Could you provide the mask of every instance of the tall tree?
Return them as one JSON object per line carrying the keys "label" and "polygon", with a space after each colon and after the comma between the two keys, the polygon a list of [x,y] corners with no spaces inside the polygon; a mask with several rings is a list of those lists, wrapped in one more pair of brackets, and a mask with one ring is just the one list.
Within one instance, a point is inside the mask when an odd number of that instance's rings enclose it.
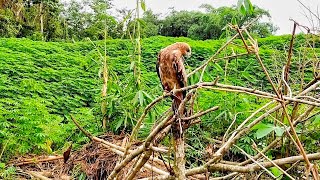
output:
{"label": "tall tree", "polygon": [[84,5],[75,0],[72,0],[66,9],[63,13],[64,16],[66,20],[65,25],[65,30],[67,31],[66,38],[70,38],[69,37],[75,40],[79,40],[79,39],[83,38],[83,32],[85,28],[86,21],[86,17],[87,15],[83,11]]}
{"label": "tall tree", "polygon": [[96,40],[100,39],[104,39],[105,33],[105,29],[107,30],[107,34],[111,37],[115,35],[115,27],[116,29],[117,22],[113,16],[109,15],[108,11],[111,7],[111,1],[109,0],[91,0],[90,6],[93,11],[93,13],[89,13],[88,19],[88,26],[85,31],[85,36],[89,37],[92,39]]}
{"label": "tall tree", "polygon": [[155,36],[159,34],[160,26],[159,14],[154,14],[151,9],[149,9],[143,13],[143,17],[141,19],[143,22],[143,27],[141,32],[141,36],[144,37],[146,37]]}
{"label": "tall tree", "polygon": [[0,0],[0,36],[3,37],[16,37],[19,33],[22,27],[21,24],[23,23],[24,17],[24,4],[22,0],[15,1],[13,0]]}
{"label": "tall tree", "polygon": [[43,37],[44,38],[48,39],[48,40],[56,38],[63,37],[62,28],[62,22],[60,18],[60,15],[62,11],[62,6],[59,1],[60,0],[29,0],[29,6],[34,9],[30,10],[37,13],[32,15],[34,15],[34,20],[39,23],[34,24],[35,28],[40,32]]}

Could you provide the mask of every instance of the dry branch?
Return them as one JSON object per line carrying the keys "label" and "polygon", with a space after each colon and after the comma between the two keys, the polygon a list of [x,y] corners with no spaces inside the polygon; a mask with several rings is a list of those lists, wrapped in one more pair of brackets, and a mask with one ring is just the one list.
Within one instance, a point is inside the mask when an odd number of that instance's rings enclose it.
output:
{"label": "dry branch", "polygon": [[[134,150],[129,154],[125,157],[125,154],[124,155],[125,158],[124,158],[118,166],[117,165],[109,176],[108,179],[114,179],[119,172],[124,167],[135,158],[139,155],[143,153],[145,151],[149,149],[152,144],[151,142],[156,136],[164,127],[167,122],[173,117],[170,116],[164,120],[157,125],[155,129],[153,129],[153,130],[146,139],[142,146],[141,146]],[[127,151],[128,152],[127,148],[125,151],[125,152]]]}
{"label": "dry branch", "polygon": [[32,171],[26,171],[27,173],[36,178],[42,180],[51,180],[51,179],[46,177],[42,175],[38,172]]}
{"label": "dry branch", "polygon": [[255,165],[257,165],[262,169],[268,173],[273,179],[276,179],[276,177],[265,167],[259,162],[255,160],[250,156],[252,155],[247,154],[244,150],[235,145],[234,146],[238,148],[242,153],[243,154],[255,163]]}
{"label": "dry branch", "polygon": [[[282,99],[278,99],[278,97],[274,94],[250,88],[244,88],[246,87],[228,85],[217,83],[216,86],[220,88],[218,88],[207,86],[206,86],[202,88],[213,90],[224,91],[231,92],[235,92],[244,93],[252,95],[269,99],[273,99],[278,101],[282,101]],[[304,100],[299,98],[306,98],[308,97],[301,96],[297,96],[294,98],[292,97],[282,96],[283,99],[286,100],[293,102],[297,102],[316,106],[320,106],[320,104],[317,100],[311,99],[312,101]],[[312,102],[315,101],[317,102]]]}
{"label": "dry branch", "polygon": [[[209,171],[213,172],[216,171],[229,171],[236,172],[247,173],[256,171],[261,170],[261,167],[260,166],[255,164],[254,165],[242,166],[230,165],[218,163],[213,165],[212,164],[209,168]],[[259,164],[266,168],[269,168],[274,166],[274,164],[281,166],[287,164],[292,164],[298,161],[304,160],[304,157],[302,156],[293,156],[291,157],[274,160],[271,162],[262,162]],[[308,154],[307,157],[310,160],[319,160],[320,158],[320,153],[315,153],[313,154]],[[189,171],[187,171],[187,175],[190,175],[194,173],[195,172]]]}
{"label": "dry branch", "polygon": [[259,153],[257,154],[261,154],[266,160],[269,160],[267,161],[273,164],[273,166],[277,167],[280,171],[292,180],[296,180],[295,179],[280,167],[266,156],[267,155],[263,155],[265,154],[259,150],[256,145],[255,143],[253,146],[253,148]]}
{"label": "dry branch", "polygon": [[186,117],[181,119],[181,120],[186,121],[192,120],[207,114],[220,108],[218,106],[214,106],[216,107],[213,107],[204,111],[198,113],[192,116]]}
{"label": "dry branch", "polygon": [[42,162],[46,162],[58,160],[63,159],[63,156],[51,156],[53,157],[49,157],[44,159],[32,159],[22,162],[15,164],[13,165],[16,166],[21,166],[31,164],[36,164]]}

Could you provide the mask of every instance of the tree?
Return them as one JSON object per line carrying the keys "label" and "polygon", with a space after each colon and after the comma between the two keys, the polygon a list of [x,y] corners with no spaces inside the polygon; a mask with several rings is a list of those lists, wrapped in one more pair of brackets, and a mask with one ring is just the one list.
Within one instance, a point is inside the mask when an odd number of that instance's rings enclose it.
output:
{"label": "tree", "polygon": [[22,27],[21,24],[23,22],[24,16],[23,12],[24,8],[24,5],[21,0],[20,1],[6,0],[0,0],[0,36],[3,37],[16,37],[19,33]]}
{"label": "tree", "polygon": [[[222,35],[224,27],[229,23],[235,23],[241,26],[255,18],[265,16],[270,17],[270,15],[267,11],[262,9],[258,7],[253,7],[253,12],[251,13],[242,14],[235,6],[231,7],[226,7],[214,8],[210,5],[204,4],[199,7],[205,9],[205,13],[194,11],[182,11],[178,12],[173,10],[170,15],[165,18],[160,24],[160,34],[166,36],[170,36],[177,37],[182,36],[189,37],[195,39],[218,39]],[[276,30],[271,23],[261,23],[258,21],[255,26],[251,28],[259,37],[264,37],[271,34]],[[256,30],[255,28],[259,28],[261,30]]]}
{"label": "tree", "polygon": [[[28,10],[28,19],[27,23],[28,25],[33,27],[35,31],[37,31],[42,35],[43,39],[50,40],[59,38],[59,39],[63,37],[62,22],[60,16],[60,15],[62,11],[62,6],[59,1],[60,0],[28,0],[26,3],[28,7],[27,12]],[[35,33],[37,32],[32,32]]]}
{"label": "tree", "polygon": [[142,37],[148,37],[155,36],[159,34],[160,26],[159,14],[154,14],[151,9],[149,9],[143,13],[143,17],[141,19],[143,22],[143,28],[141,33]]}
{"label": "tree", "polygon": [[104,39],[105,32],[105,28],[107,31],[107,35],[110,37],[115,36],[116,32],[115,30],[117,23],[117,22],[113,16],[109,15],[108,11],[111,7],[111,3],[110,0],[93,0],[90,2],[90,6],[93,11],[93,13],[88,13],[88,17],[87,21],[88,27],[85,29],[84,34],[85,36],[95,40],[102,39]]}
{"label": "tree", "polygon": [[[63,13],[66,19],[66,23],[68,28],[68,36],[71,36],[74,40],[79,40],[87,37],[93,40],[100,40],[104,39],[105,33],[105,28],[107,31],[108,38],[113,37],[117,37],[117,22],[113,16],[109,15],[108,11],[112,5],[110,0],[91,0],[84,2],[79,2],[75,0],[72,0],[66,9]],[[90,10],[84,9],[90,6]]]}
{"label": "tree", "polygon": [[66,9],[63,14],[64,14],[66,22],[65,25],[66,36],[67,40],[70,36],[73,39],[79,40],[79,39],[83,38],[83,34],[85,23],[85,14],[83,11],[83,4],[81,4],[77,1],[76,0],[72,0],[69,5]]}
{"label": "tree", "polygon": [[193,12],[185,11],[179,11],[181,12],[172,11],[170,15],[167,17],[165,19],[161,24],[160,34],[164,36],[171,36],[176,37],[183,36],[187,37],[188,35],[188,30],[191,25],[196,24],[203,14],[204,13],[199,12],[191,11]]}
{"label": "tree", "polygon": [[252,34],[260,37],[264,37],[263,38],[271,35],[278,30],[278,27],[273,25],[272,23],[266,22],[262,22],[260,23],[256,23],[250,28],[249,29],[252,33]]}

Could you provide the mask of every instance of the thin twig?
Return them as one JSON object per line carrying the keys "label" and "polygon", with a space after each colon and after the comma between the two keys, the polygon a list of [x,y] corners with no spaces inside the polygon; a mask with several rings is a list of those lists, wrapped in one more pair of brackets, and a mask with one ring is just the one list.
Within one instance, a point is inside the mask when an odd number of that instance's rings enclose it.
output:
{"label": "thin twig", "polygon": [[252,147],[260,154],[267,160],[270,162],[276,167],[283,173],[292,180],[296,180],[295,179],[280,167],[275,163],[271,160],[258,149],[256,144],[253,142],[254,143]]}
{"label": "thin twig", "polygon": [[275,179],[277,178],[267,169],[257,161],[253,159],[251,155],[247,154],[244,150],[239,147],[235,145],[234,146],[242,152],[242,154],[243,154],[249,158],[250,159],[256,164],[264,170],[272,177]]}
{"label": "thin twig", "polygon": [[186,121],[192,120],[207,114],[220,108],[217,106],[210,108],[204,111],[198,113],[192,116],[187,117],[183,118],[181,118],[181,120]]}

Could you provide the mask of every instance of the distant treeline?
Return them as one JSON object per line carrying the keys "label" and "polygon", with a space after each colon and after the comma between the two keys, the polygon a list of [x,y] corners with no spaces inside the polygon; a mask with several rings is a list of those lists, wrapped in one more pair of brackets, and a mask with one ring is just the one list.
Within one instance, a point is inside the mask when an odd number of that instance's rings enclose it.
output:
{"label": "distant treeline", "polygon": [[[161,14],[154,14],[150,9],[141,13],[140,18],[135,15],[133,10],[125,9],[116,9],[112,4],[112,0],[85,0],[79,1],[73,0],[63,3],[58,0],[0,0],[0,37],[26,37],[35,40],[58,41],[63,40],[72,41],[76,41],[88,38],[95,40],[104,39],[105,35],[109,38],[129,38],[136,29],[137,22],[141,25],[141,37],[148,37],[157,35],[177,37],[181,36],[204,40],[207,39],[217,39],[229,31],[223,31],[227,23],[236,23],[241,25],[257,17],[270,16],[269,12],[258,7],[253,7],[254,11],[249,14],[244,14],[236,7],[226,7],[214,8],[208,4],[204,4],[199,7],[204,11],[177,11],[173,9],[166,17],[161,18]],[[260,37],[265,37],[270,35],[275,32],[277,28],[271,22],[260,22],[259,20],[251,27],[251,32]]]}

